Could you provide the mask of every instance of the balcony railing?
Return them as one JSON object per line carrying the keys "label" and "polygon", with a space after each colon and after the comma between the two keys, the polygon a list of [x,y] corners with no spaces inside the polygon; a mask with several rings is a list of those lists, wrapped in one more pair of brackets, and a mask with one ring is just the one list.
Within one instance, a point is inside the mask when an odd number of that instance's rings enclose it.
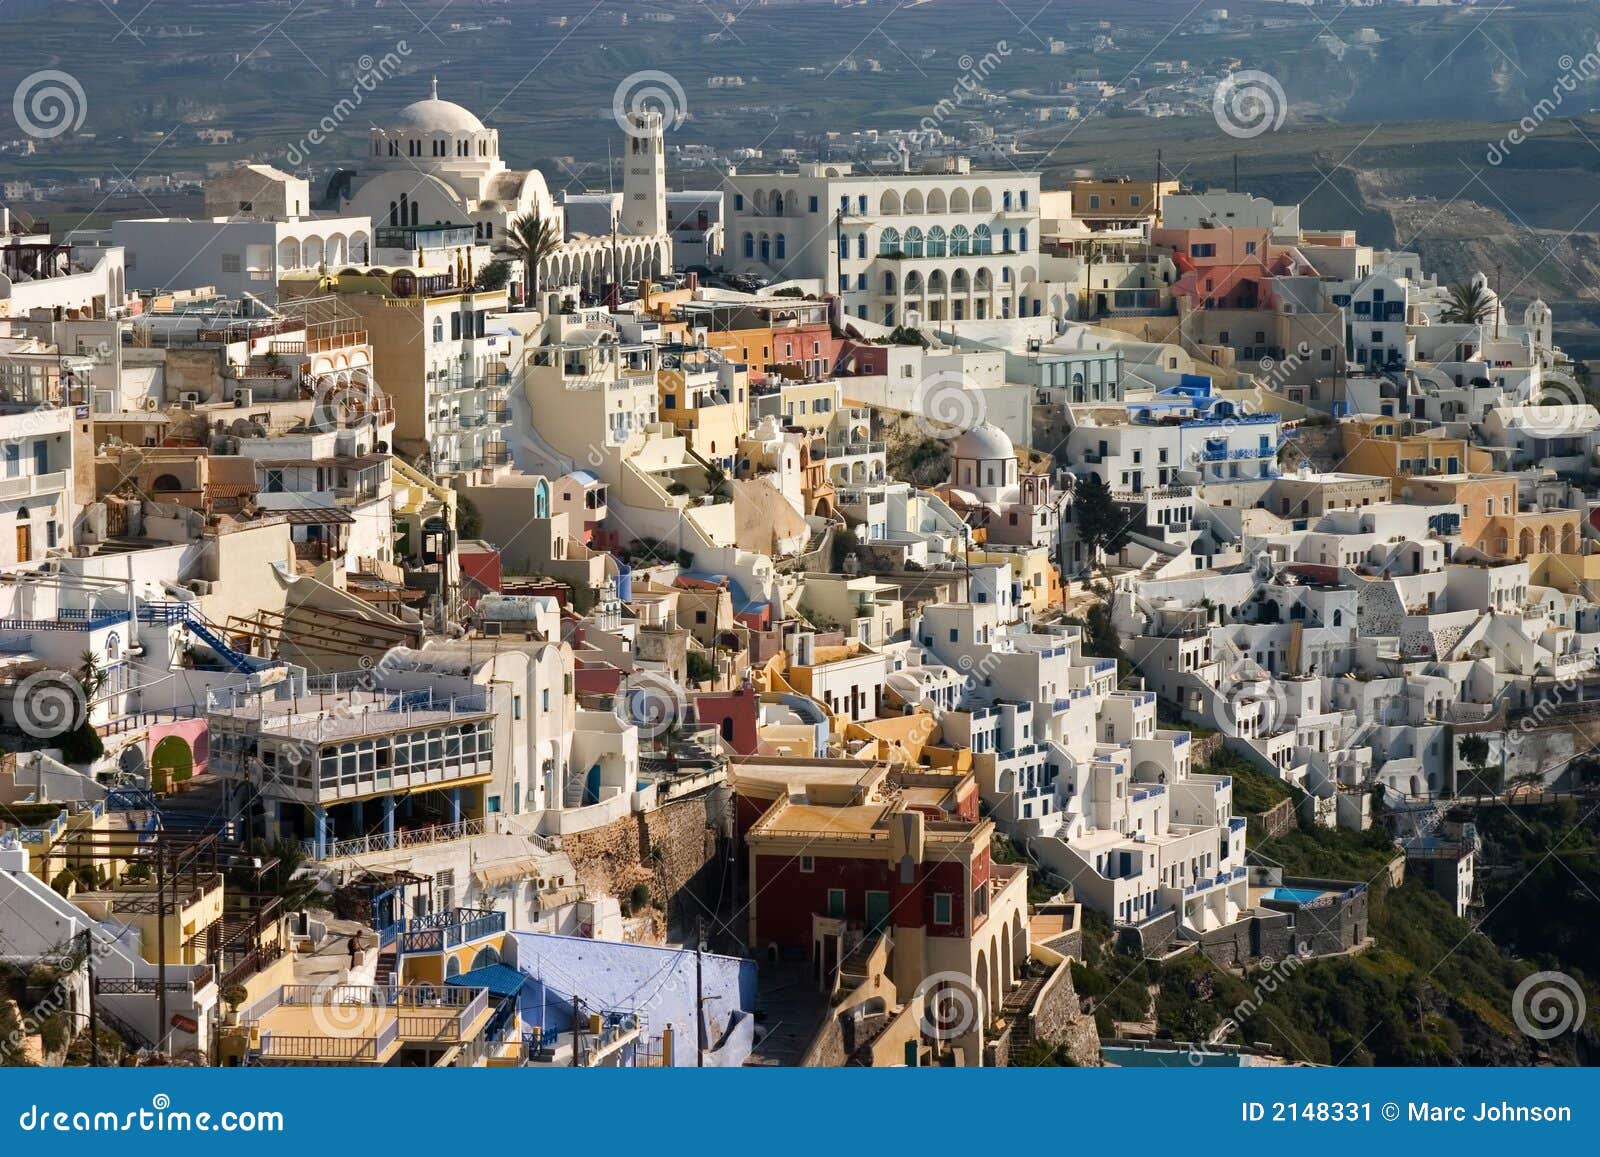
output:
{"label": "balcony railing", "polygon": [[63,491],[67,484],[67,474],[64,470],[13,478],[0,479],[0,499],[21,498]]}
{"label": "balcony railing", "polygon": [[[499,830],[489,818],[476,818],[455,823],[431,826],[421,829],[396,831],[392,836],[386,833],[375,834],[358,838],[331,842],[327,847],[325,858],[329,860],[354,857],[464,839]],[[308,841],[304,846],[307,855],[315,859],[316,850],[314,841]]]}
{"label": "balcony railing", "polygon": [[505,918],[503,913],[470,909],[456,909],[411,921],[411,930],[398,936],[398,950],[400,954],[437,952],[505,931]]}

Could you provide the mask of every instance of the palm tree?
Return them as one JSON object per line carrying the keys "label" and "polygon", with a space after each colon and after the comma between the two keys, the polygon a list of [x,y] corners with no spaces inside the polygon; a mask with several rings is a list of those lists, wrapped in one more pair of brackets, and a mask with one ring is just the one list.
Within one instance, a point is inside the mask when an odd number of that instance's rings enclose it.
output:
{"label": "palm tree", "polygon": [[1448,290],[1449,303],[1441,317],[1442,322],[1456,324],[1478,324],[1493,316],[1495,305],[1486,287],[1477,283],[1451,285]]}
{"label": "palm tree", "polygon": [[562,242],[553,221],[546,220],[535,210],[518,216],[509,224],[508,235],[511,248],[521,257],[524,267],[523,276],[524,304],[530,307],[536,298],[538,290],[538,270],[540,263],[558,248]]}

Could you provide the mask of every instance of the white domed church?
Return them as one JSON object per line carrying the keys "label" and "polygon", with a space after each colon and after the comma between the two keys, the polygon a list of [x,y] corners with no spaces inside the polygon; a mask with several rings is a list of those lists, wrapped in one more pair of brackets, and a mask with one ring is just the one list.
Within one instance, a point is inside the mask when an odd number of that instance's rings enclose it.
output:
{"label": "white domed church", "polygon": [[340,207],[345,214],[370,216],[375,228],[471,224],[479,241],[509,256],[508,229],[516,219],[531,212],[555,224],[564,244],[541,264],[539,283],[545,291],[567,286],[597,287],[616,271],[625,279],[670,269],[670,238],[666,235],[618,237],[614,256],[611,238],[567,238],[563,210],[552,197],[541,172],[509,169],[500,155],[499,134],[465,107],[439,97],[436,78],[429,96],[405,107],[385,124],[371,129],[367,159],[352,179]]}
{"label": "white domed church", "polygon": [[936,492],[972,527],[984,530],[988,542],[1039,547],[1054,544],[1058,535],[1063,496],[1053,491],[1046,465],[1041,459],[1039,469],[1024,470],[1010,437],[1001,428],[986,421],[960,433],[951,447],[951,480]]}

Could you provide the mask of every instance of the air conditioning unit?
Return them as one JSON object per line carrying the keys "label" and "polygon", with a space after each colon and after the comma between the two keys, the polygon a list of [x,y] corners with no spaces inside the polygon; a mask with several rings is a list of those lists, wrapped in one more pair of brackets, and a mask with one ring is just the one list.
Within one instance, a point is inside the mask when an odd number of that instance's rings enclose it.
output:
{"label": "air conditioning unit", "polygon": [[161,403],[161,399],[154,396],[147,396],[141,401],[143,402],[142,409],[148,412],[155,412],[159,411]]}
{"label": "air conditioning unit", "polygon": [[185,587],[197,595],[206,596],[211,594],[213,585],[210,581],[204,580],[190,580],[183,584]]}
{"label": "air conditioning unit", "polygon": [[246,387],[237,387],[232,392],[233,403],[236,407],[243,408],[253,405],[253,389]]}
{"label": "air conditioning unit", "polygon": [[145,437],[142,444],[146,447],[156,447],[159,443],[157,438],[153,437]]}
{"label": "air conditioning unit", "polygon": [[500,637],[502,633],[502,628],[503,624],[499,622],[491,621],[482,624],[482,634],[486,637]]}

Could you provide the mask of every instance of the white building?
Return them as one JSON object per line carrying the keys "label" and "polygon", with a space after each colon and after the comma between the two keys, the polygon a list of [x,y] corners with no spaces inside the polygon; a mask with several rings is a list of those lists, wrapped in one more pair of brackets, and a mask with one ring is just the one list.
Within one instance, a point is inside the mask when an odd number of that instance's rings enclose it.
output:
{"label": "white building", "polygon": [[562,208],[553,198],[539,170],[511,170],[501,158],[498,133],[461,105],[439,98],[436,80],[429,98],[408,105],[386,123],[371,130],[366,161],[340,198],[342,212],[370,217],[375,226],[472,225],[478,238],[505,254],[515,255],[507,233],[515,220],[530,213],[553,225],[566,242],[540,264],[540,289],[579,286],[595,291],[617,271],[623,283],[671,268],[671,240],[667,233],[661,120],[659,113],[640,113],[637,126],[630,122],[623,203],[616,227],[627,238],[614,244],[610,236],[569,236]]}
{"label": "white building", "polygon": [[776,279],[813,279],[842,295],[846,314],[891,326],[918,318],[932,322],[1010,318],[1045,315],[1048,295],[1039,279],[1039,175],[971,171],[964,159],[957,159],[949,172],[906,174],[854,173],[849,164],[813,163],[786,173],[729,175],[723,187],[728,216],[724,264],[729,270]]}

